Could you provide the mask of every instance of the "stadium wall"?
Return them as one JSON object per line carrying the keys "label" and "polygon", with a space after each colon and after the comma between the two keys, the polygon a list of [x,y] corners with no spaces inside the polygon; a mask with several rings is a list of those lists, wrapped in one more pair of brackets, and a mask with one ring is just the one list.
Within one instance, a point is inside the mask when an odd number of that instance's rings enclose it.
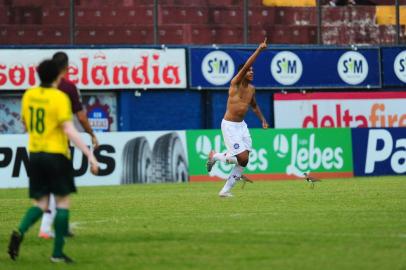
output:
{"label": "stadium wall", "polygon": [[[119,132],[99,133],[98,138],[100,145],[94,153],[100,164],[100,171],[98,176],[91,175],[87,159],[78,149],[72,147],[71,150],[76,184],[82,186],[131,184],[132,183],[188,182],[188,161],[185,131],[149,131],[147,132]],[[0,188],[15,187],[26,187],[28,183],[27,170],[28,155],[26,147],[28,139],[28,135],[17,134],[13,135],[1,135],[0,144]],[[91,146],[90,137],[83,132],[83,139]]]}
{"label": "stadium wall", "polygon": [[[357,176],[406,175],[406,128],[371,129],[367,128],[309,128],[305,129],[250,129],[253,140],[253,148],[244,174],[255,180],[303,179],[304,173],[320,178],[343,178]],[[130,132],[112,132],[99,134],[100,147],[94,152],[101,165],[100,175],[95,176],[90,173],[86,158],[75,148],[71,148],[77,184],[81,186],[98,185],[114,185],[140,183],[215,181],[226,178],[234,165],[217,162],[209,175],[206,171],[205,164],[210,150],[221,152],[226,150],[220,130],[205,130]],[[28,185],[27,170],[28,154],[26,148],[28,135],[2,135],[0,142],[0,188],[24,187]],[[83,133],[83,137],[90,146],[90,137]]]}
{"label": "stadium wall", "polygon": [[[48,48],[4,47],[0,49],[0,104],[0,133],[23,133],[22,127],[18,124],[19,102],[23,90],[36,83],[35,64],[58,50],[64,49],[71,58],[70,79],[76,81],[84,96],[88,115],[97,130],[102,131],[180,130],[218,128],[225,110],[227,94],[226,90],[238,64],[245,60],[255,47],[249,46],[228,46],[214,47],[202,46],[165,48],[151,47],[101,47],[52,47]],[[393,91],[405,93],[406,87],[406,47],[365,47],[272,46],[260,56],[255,64],[255,84],[257,88],[257,100],[265,116],[269,119],[271,127],[275,127],[273,120],[279,117],[274,109],[273,97],[276,91],[289,92],[369,92]],[[259,122],[250,110],[246,119],[250,127],[261,127]],[[405,114],[401,109],[397,114]],[[28,56],[21,59],[21,55]]]}
{"label": "stadium wall", "polygon": [[[198,47],[176,48],[101,48],[94,48],[0,49],[0,133],[24,133],[19,117],[20,99],[24,89],[36,83],[34,64],[62,49],[66,50],[72,59],[71,76],[83,90],[84,102],[93,128],[103,133],[98,134],[103,146],[98,154],[102,160],[104,175],[95,177],[87,171],[85,160],[78,155],[74,155],[79,185],[103,185],[158,181],[179,181],[177,177],[152,174],[143,166],[159,156],[168,157],[174,150],[179,158],[170,164],[182,164],[179,168],[164,168],[152,170],[158,172],[182,172],[182,181],[214,180],[224,176],[229,168],[219,168],[212,177],[204,173],[204,163],[209,149],[225,150],[218,129],[226,107],[228,85],[237,64],[247,57],[254,47]],[[404,174],[406,169],[405,158],[405,130],[406,120],[405,102],[406,94],[406,47],[348,47],[330,48],[286,47],[271,47],[257,63],[255,80],[257,101],[272,127],[279,128],[266,131],[257,130],[261,124],[250,110],[245,120],[252,129],[257,150],[253,152],[247,172],[256,179],[294,179],[309,170],[321,177],[343,177],[369,175]],[[24,135],[0,135],[0,176],[5,186],[26,186],[25,164],[27,160]],[[359,129],[310,129],[316,127],[364,127]],[[389,128],[381,132],[369,131],[366,127]],[[331,146],[324,138],[338,138]],[[21,59],[21,54],[26,54],[28,58]],[[117,133],[113,131],[138,131]]]}
{"label": "stadium wall", "polygon": [[127,131],[158,130],[165,130],[198,129],[204,126],[205,113],[202,94],[196,91],[178,90],[171,90],[169,94],[167,90],[154,90],[152,91],[142,92],[139,94],[127,91],[121,92],[118,98],[120,120],[119,124],[120,130]]}

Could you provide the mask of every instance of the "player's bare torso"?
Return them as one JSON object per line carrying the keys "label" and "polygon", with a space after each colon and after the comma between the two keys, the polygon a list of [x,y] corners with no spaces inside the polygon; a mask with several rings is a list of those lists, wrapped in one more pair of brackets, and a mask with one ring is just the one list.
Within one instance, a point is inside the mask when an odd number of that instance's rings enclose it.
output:
{"label": "player's bare torso", "polygon": [[250,106],[253,97],[255,92],[255,88],[250,84],[245,86],[242,84],[238,84],[240,85],[231,86],[229,90],[229,94],[227,104],[227,109],[224,118],[225,120],[235,122],[242,122]]}

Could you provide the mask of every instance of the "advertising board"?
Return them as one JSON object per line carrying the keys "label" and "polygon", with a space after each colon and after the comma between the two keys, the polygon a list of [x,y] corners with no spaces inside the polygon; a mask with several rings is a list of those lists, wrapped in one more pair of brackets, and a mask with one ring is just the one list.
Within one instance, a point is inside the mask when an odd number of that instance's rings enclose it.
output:
{"label": "advertising board", "polygon": [[[254,79],[253,84],[259,89],[264,88],[269,89],[275,88],[279,89],[300,88],[344,88],[348,87],[359,88],[375,88],[381,86],[379,48],[365,48],[354,50],[343,48],[315,48],[301,49],[297,48],[281,49],[270,48],[260,53],[253,66],[254,72]],[[231,80],[237,72],[238,66],[245,63],[255,49],[242,49],[225,47],[220,49],[208,48],[191,48],[189,53],[190,83],[192,88],[203,89],[213,88],[218,89],[228,88]]]}
{"label": "advertising board", "polygon": [[[303,178],[304,173],[309,173],[315,176],[326,178],[339,177],[352,177],[351,129],[274,129],[270,130],[256,129],[250,129],[254,148],[250,154],[249,162],[243,173],[254,179],[262,180],[285,179],[294,179]],[[220,162],[216,163],[209,175],[206,170],[205,165],[210,149],[219,152],[225,152],[226,148],[220,130],[192,130],[186,132],[190,168],[189,172],[191,181],[207,181],[219,179],[226,179],[234,165]]]}
{"label": "advertising board", "polygon": [[[113,132],[97,134],[101,146],[93,152],[100,163],[100,173],[96,176],[91,174],[86,157],[76,148],[71,148],[76,184],[80,186],[103,185],[114,185],[136,183],[186,182],[188,181],[188,159],[186,149],[185,131],[157,131],[155,132]],[[29,158],[26,148],[28,135],[0,135],[0,188],[19,187],[24,187],[28,186],[27,165]],[[90,146],[90,137],[86,134],[82,135]]]}
{"label": "advertising board", "polygon": [[69,66],[67,78],[76,84],[79,89],[98,89],[102,90],[115,89],[186,88],[187,84],[186,61],[185,49],[139,49],[123,48],[113,49],[0,49],[0,90],[23,90],[40,83],[36,73],[36,66],[43,60],[51,57],[57,51],[62,50],[68,54],[69,58]]}
{"label": "advertising board", "polygon": [[406,87],[406,47],[389,47],[387,48],[382,48],[382,60],[383,78],[383,82],[384,86],[389,87]]}
{"label": "advertising board", "polygon": [[355,128],[360,127],[406,127],[406,91],[400,91],[398,92],[370,92],[366,93],[358,92],[350,92],[342,93],[338,92],[330,93],[318,93],[302,94],[292,93],[282,94],[278,93],[274,95],[274,115],[276,128],[300,128],[347,127]]}
{"label": "advertising board", "polygon": [[[82,93],[82,101],[83,107],[87,114],[90,125],[94,131],[99,132],[117,131],[117,105],[115,93],[107,92],[96,93],[92,91],[93,92]],[[14,94],[12,95],[2,95],[0,99],[0,134],[21,134],[26,132],[22,122],[20,114],[22,94]],[[74,124],[79,131],[84,131],[79,121],[74,116]]]}
{"label": "advertising board", "polygon": [[406,128],[388,128],[386,129],[352,129],[352,142],[354,166],[354,175],[359,176],[396,175],[406,175]]}

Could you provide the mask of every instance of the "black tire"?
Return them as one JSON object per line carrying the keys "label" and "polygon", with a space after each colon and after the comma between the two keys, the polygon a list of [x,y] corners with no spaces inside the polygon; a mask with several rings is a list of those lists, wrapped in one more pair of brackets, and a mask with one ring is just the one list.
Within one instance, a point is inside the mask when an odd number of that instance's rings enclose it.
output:
{"label": "black tire", "polygon": [[123,163],[123,167],[121,180],[121,184],[143,183],[147,183],[151,182],[152,178],[152,153],[148,142],[145,137],[139,137],[129,140],[125,145],[123,151],[122,159]]}
{"label": "black tire", "polygon": [[189,180],[188,166],[186,157],[184,149],[181,140],[175,132],[173,132],[164,135],[158,138],[154,145],[153,150],[153,177],[154,181],[159,182],[188,182]]}

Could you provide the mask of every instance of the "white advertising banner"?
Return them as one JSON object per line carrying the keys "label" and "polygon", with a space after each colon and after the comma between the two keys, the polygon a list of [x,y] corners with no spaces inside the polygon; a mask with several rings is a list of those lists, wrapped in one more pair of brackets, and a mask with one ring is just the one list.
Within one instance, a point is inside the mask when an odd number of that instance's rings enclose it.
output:
{"label": "white advertising banner", "polygon": [[287,94],[275,94],[274,98],[275,128],[310,128],[333,127],[378,127],[382,128],[389,127],[406,127],[406,91],[400,91],[398,92],[375,92],[329,93],[321,93],[301,94],[297,93]]}
{"label": "white advertising banner", "polygon": [[[69,69],[67,78],[76,84],[79,89],[139,89],[162,88],[186,88],[187,84],[185,49],[139,49],[123,48],[121,49],[62,49],[69,55]],[[39,83],[35,68],[43,60],[49,58],[57,51],[61,51],[61,49],[2,49],[0,52],[0,90],[17,90],[26,89]]]}
{"label": "white advertising banner", "polygon": [[[138,183],[187,182],[189,178],[186,139],[185,131],[156,131],[152,132],[123,132],[97,133],[100,145],[94,152],[100,164],[100,172],[98,176],[92,175],[86,159],[78,148],[72,148],[73,166],[75,173],[75,181],[78,186],[111,185]],[[28,187],[27,166],[29,157],[26,148],[29,135],[0,135],[0,188],[23,187]],[[90,137],[86,134],[81,135],[90,146]]]}

